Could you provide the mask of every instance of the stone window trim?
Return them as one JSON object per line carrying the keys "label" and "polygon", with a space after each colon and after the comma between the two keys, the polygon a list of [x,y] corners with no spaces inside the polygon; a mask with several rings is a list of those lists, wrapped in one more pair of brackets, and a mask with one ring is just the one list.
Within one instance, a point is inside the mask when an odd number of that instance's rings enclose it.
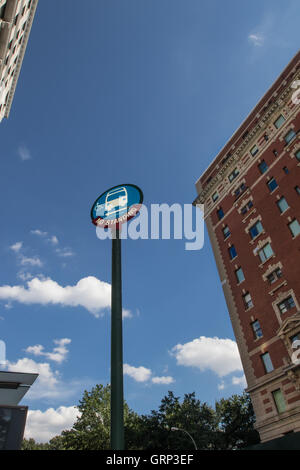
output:
{"label": "stone window trim", "polygon": [[267,277],[274,271],[277,269],[281,269],[282,271],[283,266],[281,262],[280,261],[275,264],[271,264],[267,267],[266,271],[262,274],[262,277],[264,281],[267,281]]}
{"label": "stone window trim", "polygon": [[[292,159],[296,159],[295,155],[298,150],[300,150],[300,141],[299,134],[298,134],[297,142],[293,144],[295,145],[289,149],[289,157]],[[299,161],[298,165],[298,167],[300,163]]]}
{"label": "stone window trim", "polygon": [[269,295],[272,296],[281,288],[287,286],[287,281],[284,280],[281,284],[277,286],[269,292]]}
{"label": "stone window trim", "polygon": [[296,220],[298,221],[299,224],[299,222],[297,218],[295,217],[290,217],[289,215],[288,219],[288,223],[287,226],[290,232],[291,237],[292,235],[292,240],[294,240],[298,237],[300,236],[300,231],[297,235],[293,235],[289,227],[289,224]]}
{"label": "stone window trim", "polygon": [[235,191],[243,184],[247,185],[246,184],[246,180],[247,179],[243,178],[241,179],[235,184],[234,184],[232,192],[231,190],[231,195],[234,196],[235,196]]}
{"label": "stone window trim", "polygon": [[[263,216],[259,215],[253,219],[251,218],[249,222],[248,220],[248,224],[245,228],[245,232],[248,234],[249,234],[250,228],[258,222],[260,221],[262,224],[262,217]],[[257,236],[252,239],[251,240],[250,242],[254,243],[254,242],[261,234],[265,233],[265,230],[264,230],[257,235]]]}
{"label": "stone window trim", "polygon": [[290,338],[298,334],[300,334],[300,313],[296,313],[296,314],[292,316],[287,318],[282,324],[282,325],[277,332],[279,338],[280,337],[281,338],[285,345],[290,356],[292,356],[293,352],[296,350],[292,348],[292,345],[290,339]]}
{"label": "stone window trim", "polygon": [[[289,131],[291,130],[295,130],[295,125],[294,123],[290,123],[286,121],[286,123],[280,128],[281,130],[279,137],[279,141],[282,142],[284,141],[284,138]],[[286,148],[288,145],[287,143]]]}
{"label": "stone window trim", "polygon": [[278,306],[279,303],[283,301],[287,298],[291,296],[292,296],[295,304],[295,308],[296,308],[298,312],[300,309],[296,296],[292,288],[291,290],[280,292],[272,303],[272,306],[275,312],[275,313],[280,325],[282,324],[285,319],[282,315]]}
{"label": "stone window trim", "polygon": [[236,204],[236,208],[237,207],[239,203],[238,213],[241,214],[241,209],[247,204],[248,204],[251,200],[253,204],[253,197],[252,195],[250,196],[245,199],[244,199],[240,202]]}
{"label": "stone window trim", "polygon": [[[262,240],[259,241],[257,245],[253,251],[254,256],[257,256],[260,249],[262,248],[268,243],[272,244],[271,237],[267,237],[266,239]],[[265,262],[260,263],[259,267],[262,268],[271,258],[275,258],[275,252],[271,257],[264,261]]]}

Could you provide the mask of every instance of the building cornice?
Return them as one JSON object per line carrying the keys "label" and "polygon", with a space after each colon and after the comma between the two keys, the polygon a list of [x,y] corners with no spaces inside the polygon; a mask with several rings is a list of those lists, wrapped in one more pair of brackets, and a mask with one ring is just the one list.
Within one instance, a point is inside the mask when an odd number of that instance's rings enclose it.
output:
{"label": "building cornice", "polygon": [[254,126],[241,144],[235,149],[233,153],[213,178],[199,194],[193,203],[194,205],[199,204],[204,204],[207,196],[215,190],[217,185],[223,180],[229,169],[233,168],[239,164],[241,154],[255,143],[254,140],[259,132],[261,132],[266,129],[271,120],[271,119],[275,112],[282,108],[288,101],[294,92],[295,91],[291,87],[292,82],[300,78],[300,73],[296,74],[289,80],[289,84],[279,96],[276,101],[271,104],[262,116],[261,118],[258,113],[259,122]]}

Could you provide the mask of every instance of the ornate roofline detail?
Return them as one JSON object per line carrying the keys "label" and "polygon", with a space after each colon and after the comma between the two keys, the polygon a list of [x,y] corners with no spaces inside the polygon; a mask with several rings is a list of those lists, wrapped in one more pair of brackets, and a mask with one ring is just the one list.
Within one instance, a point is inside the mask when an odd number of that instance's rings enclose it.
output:
{"label": "ornate roofline detail", "polygon": [[283,92],[279,95],[277,100],[268,107],[267,111],[263,115],[260,120],[251,130],[242,143],[238,146],[233,154],[229,158],[216,175],[199,194],[193,203],[193,204],[200,203],[204,204],[206,198],[208,194],[215,186],[218,183],[223,179],[225,174],[229,168],[235,164],[236,167],[239,163],[239,158],[241,153],[244,152],[250,143],[254,144],[253,139],[257,134],[257,133],[266,128],[269,122],[272,115],[277,111],[282,109],[288,100],[289,94],[291,97],[294,92],[290,85],[295,80],[300,79],[300,74],[298,73],[293,76],[290,80],[289,84]]}

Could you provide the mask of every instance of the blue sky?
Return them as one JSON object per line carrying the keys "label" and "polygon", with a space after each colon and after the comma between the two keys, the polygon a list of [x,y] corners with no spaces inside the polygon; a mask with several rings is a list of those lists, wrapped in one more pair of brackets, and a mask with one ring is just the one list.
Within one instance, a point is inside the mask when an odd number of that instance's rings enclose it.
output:
{"label": "blue sky", "polygon": [[[142,0],[86,0],[85,7],[77,0],[40,0],[9,119],[1,122],[1,203],[0,338],[6,342],[8,361],[11,369],[38,370],[41,378],[23,402],[31,408],[26,435],[45,440],[74,421],[74,408],[85,389],[90,389],[95,383],[109,383],[110,344],[109,287],[110,280],[111,242],[98,240],[90,218],[90,208],[97,196],[110,187],[125,182],[136,184],[143,189],[145,205],[156,203],[191,203],[196,196],[194,183],[242,121],[299,49],[299,1],[282,1]],[[145,414],[156,408],[169,389],[179,396],[194,391],[200,399],[214,405],[215,399],[243,391],[243,379],[232,330],[208,237],[201,251],[186,251],[182,240],[127,240],[123,242],[123,305],[131,313],[124,320],[125,399],[133,410]],[[96,289],[99,309],[91,301]]]}

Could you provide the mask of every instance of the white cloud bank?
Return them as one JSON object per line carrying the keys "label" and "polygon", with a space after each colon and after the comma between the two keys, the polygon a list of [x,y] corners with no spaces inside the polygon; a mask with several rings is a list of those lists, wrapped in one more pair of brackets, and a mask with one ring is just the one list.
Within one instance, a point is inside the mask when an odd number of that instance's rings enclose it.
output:
{"label": "white cloud bank", "polygon": [[150,380],[154,384],[164,385],[169,384],[174,382],[174,381],[173,377],[169,376],[162,376],[160,377],[156,376],[152,377],[152,373],[151,369],[146,368],[142,366],[138,367],[130,366],[131,365],[124,363],[123,368],[124,375],[128,375],[136,381],[142,383],[149,382]]}
{"label": "white cloud bank", "polygon": [[62,406],[56,409],[50,408],[43,412],[39,410],[29,410],[26,423],[25,434],[25,438],[28,439],[32,438],[39,442],[47,442],[57,435],[61,434],[62,431],[70,429],[80,414],[79,410],[74,406],[66,407]]}
{"label": "white cloud bank", "polygon": [[[78,281],[76,285],[63,287],[53,280],[49,278],[44,278],[40,279],[36,277],[27,282],[27,287],[18,285],[14,286],[5,285],[0,287],[0,300],[11,302],[15,301],[24,304],[57,305],[74,307],[81,306],[97,317],[104,314],[106,309],[110,308],[111,302],[111,285],[92,276],[88,276]],[[127,310],[123,310],[123,317],[130,317],[131,313]]]}
{"label": "white cloud bank", "polygon": [[59,364],[66,360],[69,351],[66,346],[71,343],[71,339],[67,338],[63,338],[61,339],[57,339],[53,341],[57,345],[52,352],[44,352],[44,346],[40,345],[30,346],[26,348],[25,352],[32,354],[36,356],[42,356],[52,361],[59,363]]}
{"label": "white cloud bank", "polygon": [[216,337],[211,338],[209,337],[202,336],[184,344],[178,344],[171,349],[171,354],[175,356],[178,365],[195,367],[201,370],[201,371],[210,370],[217,374],[220,378],[234,372],[243,370],[236,342],[230,339],[223,339]]}

